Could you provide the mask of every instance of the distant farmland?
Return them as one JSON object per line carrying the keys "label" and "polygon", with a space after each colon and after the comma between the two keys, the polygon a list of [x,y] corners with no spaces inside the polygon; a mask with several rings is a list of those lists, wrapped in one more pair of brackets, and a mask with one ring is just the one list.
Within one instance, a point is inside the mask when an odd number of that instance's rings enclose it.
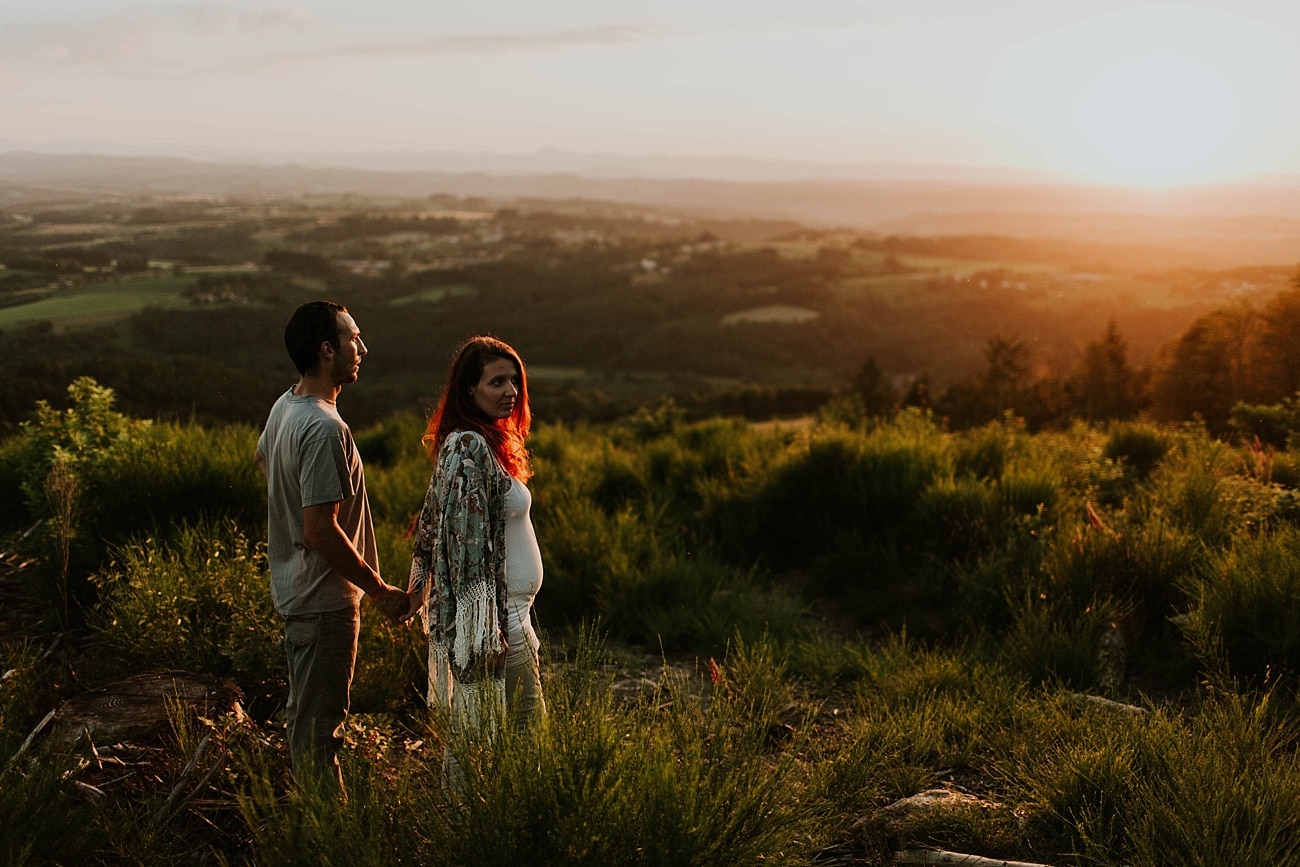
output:
{"label": "distant farmland", "polygon": [[0,309],[0,329],[8,329],[31,322],[50,321],[59,330],[105,324],[117,321],[147,308],[183,308],[191,304],[182,293],[193,284],[193,278],[174,275],[126,278],[115,282],[84,285],[52,290],[45,298],[23,305]]}

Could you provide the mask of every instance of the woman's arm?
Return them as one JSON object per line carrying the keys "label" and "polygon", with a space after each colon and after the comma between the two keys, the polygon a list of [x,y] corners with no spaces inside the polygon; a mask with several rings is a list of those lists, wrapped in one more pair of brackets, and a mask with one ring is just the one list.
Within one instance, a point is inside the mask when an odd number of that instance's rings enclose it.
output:
{"label": "woman's arm", "polygon": [[415,525],[412,556],[407,589],[410,605],[406,619],[424,611],[429,599],[431,586],[434,577],[433,570],[437,509],[437,472],[431,476],[423,504]]}

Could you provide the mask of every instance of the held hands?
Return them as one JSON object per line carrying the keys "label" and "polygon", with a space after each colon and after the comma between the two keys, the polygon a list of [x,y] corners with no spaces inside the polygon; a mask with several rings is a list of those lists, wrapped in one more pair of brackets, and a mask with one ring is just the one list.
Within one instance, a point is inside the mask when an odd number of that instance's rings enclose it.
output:
{"label": "held hands", "polygon": [[398,625],[403,624],[410,620],[420,613],[422,605],[417,603],[417,598],[408,591],[404,594],[407,598],[407,607],[405,612],[394,621],[392,625]]}
{"label": "held hands", "polygon": [[379,588],[368,594],[373,604],[384,616],[390,626],[394,626],[408,619],[412,613],[409,596],[406,592],[386,583],[381,580]]}

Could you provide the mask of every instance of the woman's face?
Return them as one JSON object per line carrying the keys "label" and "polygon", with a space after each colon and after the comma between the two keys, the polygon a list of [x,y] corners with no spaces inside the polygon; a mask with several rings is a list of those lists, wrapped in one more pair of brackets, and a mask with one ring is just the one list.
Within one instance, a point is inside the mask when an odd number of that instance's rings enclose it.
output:
{"label": "woman's face", "polygon": [[519,394],[520,374],[513,361],[507,358],[497,358],[486,364],[478,384],[470,389],[470,396],[477,409],[490,419],[499,420],[507,418],[512,414]]}

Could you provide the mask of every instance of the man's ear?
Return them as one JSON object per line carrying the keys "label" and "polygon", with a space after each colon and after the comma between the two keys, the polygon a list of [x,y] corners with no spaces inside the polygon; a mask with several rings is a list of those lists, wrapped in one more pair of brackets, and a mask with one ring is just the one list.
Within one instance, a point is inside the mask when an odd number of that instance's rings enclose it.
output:
{"label": "man's ear", "polygon": [[320,350],[326,360],[332,360],[335,353],[335,348],[330,341],[323,341],[321,345]]}

